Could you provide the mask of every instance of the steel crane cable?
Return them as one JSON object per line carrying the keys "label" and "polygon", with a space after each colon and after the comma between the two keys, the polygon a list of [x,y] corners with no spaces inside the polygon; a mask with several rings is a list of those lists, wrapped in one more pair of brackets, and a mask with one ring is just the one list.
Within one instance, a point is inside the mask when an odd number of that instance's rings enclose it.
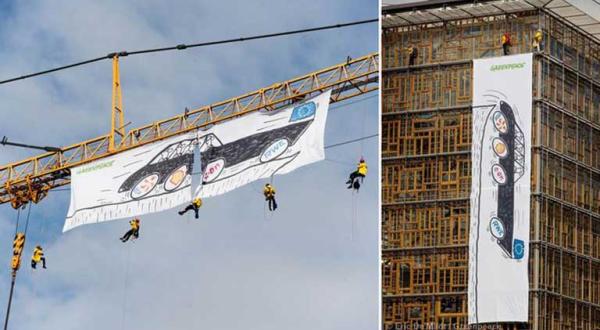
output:
{"label": "steel crane cable", "polygon": [[[21,208],[20,206],[17,210],[17,217],[15,227],[15,237],[17,236],[20,219]],[[30,215],[31,209],[31,204],[29,204],[28,212],[27,213],[25,227],[24,234],[26,235],[27,233]]]}
{"label": "steel crane cable", "polygon": [[[13,270],[13,272],[11,278],[11,287],[7,306],[7,310],[5,316],[4,329],[7,330],[10,313],[14,292],[14,288],[16,281],[16,270]],[[29,206],[26,221],[25,229],[24,233],[26,238],[29,221],[31,209],[31,204],[29,204]],[[19,208],[18,215],[16,229],[17,231],[18,229],[18,219],[20,214],[20,210]],[[25,244],[22,248],[24,249]],[[15,236],[16,238],[16,234],[15,232]]]}
{"label": "steel crane cable", "polygon": [[323,26],[274,33],[228,39],[190,44],[179,44],[175,46],[149,49],[132,51],[113,52],[103,56],[54,68],[25,75],[11,78],[0,81],[0,84],[4,84],[33,77],[51,73],[108,59],[112,59],[116,56],[123,57],[133,55],[145,54],[159,52],[177,50],[184,50],[190,48],[202,47],[216,45],[231,43],[242,42],[261,39],[292,35],[332,29],[341,28],[365,24],[378,22],[378,18],[370,19]]}
{"label": "steel crane cable", "polygon": [[18,232],[18,230],[20,215],[21,208],[20,206],[17,210],[17,216],[15,228],[15,239]]}

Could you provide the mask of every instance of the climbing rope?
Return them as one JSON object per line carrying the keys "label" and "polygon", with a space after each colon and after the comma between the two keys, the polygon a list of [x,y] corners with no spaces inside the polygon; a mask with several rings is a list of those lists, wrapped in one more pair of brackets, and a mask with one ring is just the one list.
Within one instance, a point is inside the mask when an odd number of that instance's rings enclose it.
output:
{"label": "climbing rope", "polygon": [[47,225],[46,224],[47,220],[45,220],[41,223],[40,227],[39,236],[40,234],[40,239],[43,238],[44,232],[45,234],[45,229]]}
{"label": "climbing rope", "polygon": [[[359,191],[356,190],[352,188],[352,204],[351,213],[352,211],[351,220],[351,241],[354,241],[355,232],[356,232],[358,213],[358,197]],[[358,178],[355,180],[359,180]]]}
{"label": "climbing rope", "polygon": [[[365,132],[366,120],[367,115],[366,106],[363,110],[362,127],[361,132],[361,136],[365,136]],[[362,140],[360,140],[360,150],[361,158],[365,157],[364,156],[364,139]]]}
{"label": "climbing rope", "polygon": [[[255,183],[258,183],[258,181],[254,182],[250,182],[248,185],[253,191],[262,196],[263,196],[263,193],[261,189],[254,186]],[[266,212],[267,206],[267,201],[264,201],[263,204],[263,217],[264,221],[267,221],[267,210]]]}
{"label": "climbing rope", "polygon": [[357,202],[358,198],[358,194],[359,192],[357,190],[356,195],[355,205],[354,212],[353,233],[353,239],[356,235],[358,239],[358,231],[359,221],[358,223],[359,217],[358,218],[359,208],[359,203]]}
{"label": "climbing rope", "polygon": [[267,214],[267,203],[269,202],[265,201],[263,204],[263,217],[264,221],[268,221]]}
{"label": "climbing rope", "polygon": [[[273,219],[274,215],[274,212],[273,211],[269,211],[268,213],[267,220],[269,220]],[[269,182],[273,188],[274,177],[273,173],[270,177],[270,182]]]}
{"label": "climbing rope", "polygon": [[338,160],[336,160],[332,159],[328,158],[323,159],[332,163],[336,163],[342,165],[344,165],[344,167],[353,166],[353,164],[351,163]]}
{"label": "climbing rope", "polygon": [[[31,209],[31,204],[30,202],[26,219],[25,230],[26,243],[27,241],[27,234],[29,222],[30,215]],[[33,268],[31,267],[29,267],[31,276],[35,273]],[[36,290],[34,286],[34,293],[36,292],[35,289]],[[24,249],[25,251],[25,247],[24,245]]]}
{"label": "climbing rope", "polygon": [[128,279],[129,271],[130,255],[132,247],[127,247],[127,251],[125,263],[125,274],[123,290],[123,297],[122,301],[123,303],[122,310],[121,329],[124,329],[125,319],[127,304],[127,295]]}
{"label": "climbing rope", "polygon": [[25,228],[24,233],[27,238],[27,234],[29,222],[31,210],[31,203],[29,203],[28,211],[26,219],[26,220]]}
{"label": "climbing rope", "polygon": [[[358,198],[359,190],[355,190],[352,186],[352,201],[351,234],[351,241],[354,241],[354,238],[357,226],[358,216]],[[363,113],[361,127],[361,136],[364,136],[365,132],[366,121],[367,113],[366,108],[364,108]],[[360,159],[364,159],[364,139],[361,139],[359,144],[360,154]],[[354,180],[360,181],[361,186],[364,182],[364,179],[360,177]]]}

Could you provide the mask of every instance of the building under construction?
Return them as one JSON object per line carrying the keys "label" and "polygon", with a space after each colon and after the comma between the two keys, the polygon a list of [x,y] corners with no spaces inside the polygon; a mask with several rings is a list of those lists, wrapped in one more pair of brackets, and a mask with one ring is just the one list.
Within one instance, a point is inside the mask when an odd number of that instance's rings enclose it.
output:
{"label": "building under construction", "polygon": [[[531,166],[531,220],[529,264],[529,324],[502,324],[493,328],[570,329],[600,329],[600,22],[587,14],[587,10],[561,0],[433,1],[383,6],[382,57],[383,78],[382,91],[382,300],[383,329],[414,329],[416,325],[433,329],[467,329],[467,300],[471,173],[472,59],[503,56],[501,37],[507,31],[512,37],[511,54],[534,52]],[[543,34],[540,51],[533,51],[533,37],[539,28]],[[414,46],[419,53],[411,64],[407,50]]]}

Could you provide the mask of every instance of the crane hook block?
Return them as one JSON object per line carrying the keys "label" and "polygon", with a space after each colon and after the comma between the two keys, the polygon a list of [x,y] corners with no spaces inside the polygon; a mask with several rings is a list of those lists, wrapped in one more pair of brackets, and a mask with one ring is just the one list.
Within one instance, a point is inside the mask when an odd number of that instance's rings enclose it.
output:
{"label": "crane hook block", "polygon": [[19,269],[20,265],[20,256],[13,255],[11,261],[11,268],[13,271],[17,271]]}

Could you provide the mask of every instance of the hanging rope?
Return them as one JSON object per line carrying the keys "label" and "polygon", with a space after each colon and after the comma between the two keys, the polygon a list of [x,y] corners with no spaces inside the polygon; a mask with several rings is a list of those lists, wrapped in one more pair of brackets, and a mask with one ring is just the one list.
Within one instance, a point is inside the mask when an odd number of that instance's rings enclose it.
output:
{"label": "hanging rope", "polygon": [[125,275],[123,291],[123,305],[122,310],[121,329],[124,329],[125,319],[127,304],[127,292],[128,282],[129,268],[129,264],[130,254],[132,247],[127,247],[127,253],[125,263],[126,261],[125,268]]}
{"label": "hanging rope", "polygon": [[[269,220],[273,218],[274,217],[274,213],[273,211],[269,211],[267,219]],[[273,188],[273,186],[274,177],[273,173],[270,177],[270,183]]]}
{"label": "hanging rope", "polygon": [[[37,285],[34,284],[38,281],[36,280],[34,280],[32,286],[32,291],[33,289],[34,296],[38,297],[38,292]],[[29,267],[29,272],[31,277],[37,276],[36,274],[37,272],[32,268],[34,267]],[[40,227],[39,236],[41,240],[41,238],[43,234],[43,228],[44,224],[42,223]]]}
{"label": "hanging rope", "polygon": [[29,206],[27,215],[26,220],[25,229],[24,231],[26,237],[27,235],[29,222],[31,210],[31,203],[29,203]]}
{"label": "hanging rope", "polygon": [[40,232],[39,232],[40,234],[40,238],[42,238],[45,232],[45,229],[47,220],[44,220],[41,225]]}
{"label": "hanging rope", "polygon": [[263,204],[263,218],[265,222],[268,221],[267,214],[267,203],[268,203],[266,200]]}
{"label": "hanging rope", "polygon": [[[262,196],[263,196],[263,193],[261,189],[254,186],[255,182],[252,182],[247,185],[253,190],[253,191]],[[266,222],[267,218],[266,207],[267,207],[267,203],[266,200],[263,204],[263,218]],[[256,183],[258,183],[257,181]]]}
{"label": "hanging rope", "polygon": [[328,161],[334,163],[335,163],[345,166],[343,167],[353,166],[353,164],[348,162],[341,161],[328,158],[323,159],[326,161]]}
{"label": "hanging rope", "polygon": [[[367,115],[366,106],[363,110],[363,111],[362,125],[361,136],[364,136],[365,132],[366,120]],[[360,143],[360,150],[361,158],[365,157],[364,156],[364,140],[361,140]]]}
{"label": "hanging rope", "polygon": [[[355,190],[353,186],[352,201],[352,224],[351,241],[354,241],[355,232],[356,230],[358,218],[358,199],[359,190]],[[367,112],[365,107],[363,113],[361,124],[361,136],[364,136],[366,124]],[[359,144],[360,154],[360,159],[364,159],[364,140],[366,139],[361,139]],[[358,177],[354,180],[360,181],[360,184],[363,184],[363,179]]]}
{"label": "hanging rope", "polygon": [[355,235],[358,236],[357,234],[358,224],[358,205],[359,207],[358,199],[358,195],[359,191],[357,191],[356,194],[355,202],[354,207],[353,227],[353,234],[352,238],[354,238]]}
{"label": "hanging rope", "polygon": [[357,193],[352,188],[351,201],[351,241],[354,241],[354,237],[356,217],[356,211],[355,213],[356,207],[356,197]]}
{"label": "hanging rope", "polygon": [[[268,201],[265,199],[263,203],[263,217],[264,221],[268,221],[267,211],[267,207]],[[258,194],[260,194],[264,199],[264,196],[263,191],[259,188],[257,189],[256,190]],[[251,187],[254,189],[254,188],[252,185]]]}

